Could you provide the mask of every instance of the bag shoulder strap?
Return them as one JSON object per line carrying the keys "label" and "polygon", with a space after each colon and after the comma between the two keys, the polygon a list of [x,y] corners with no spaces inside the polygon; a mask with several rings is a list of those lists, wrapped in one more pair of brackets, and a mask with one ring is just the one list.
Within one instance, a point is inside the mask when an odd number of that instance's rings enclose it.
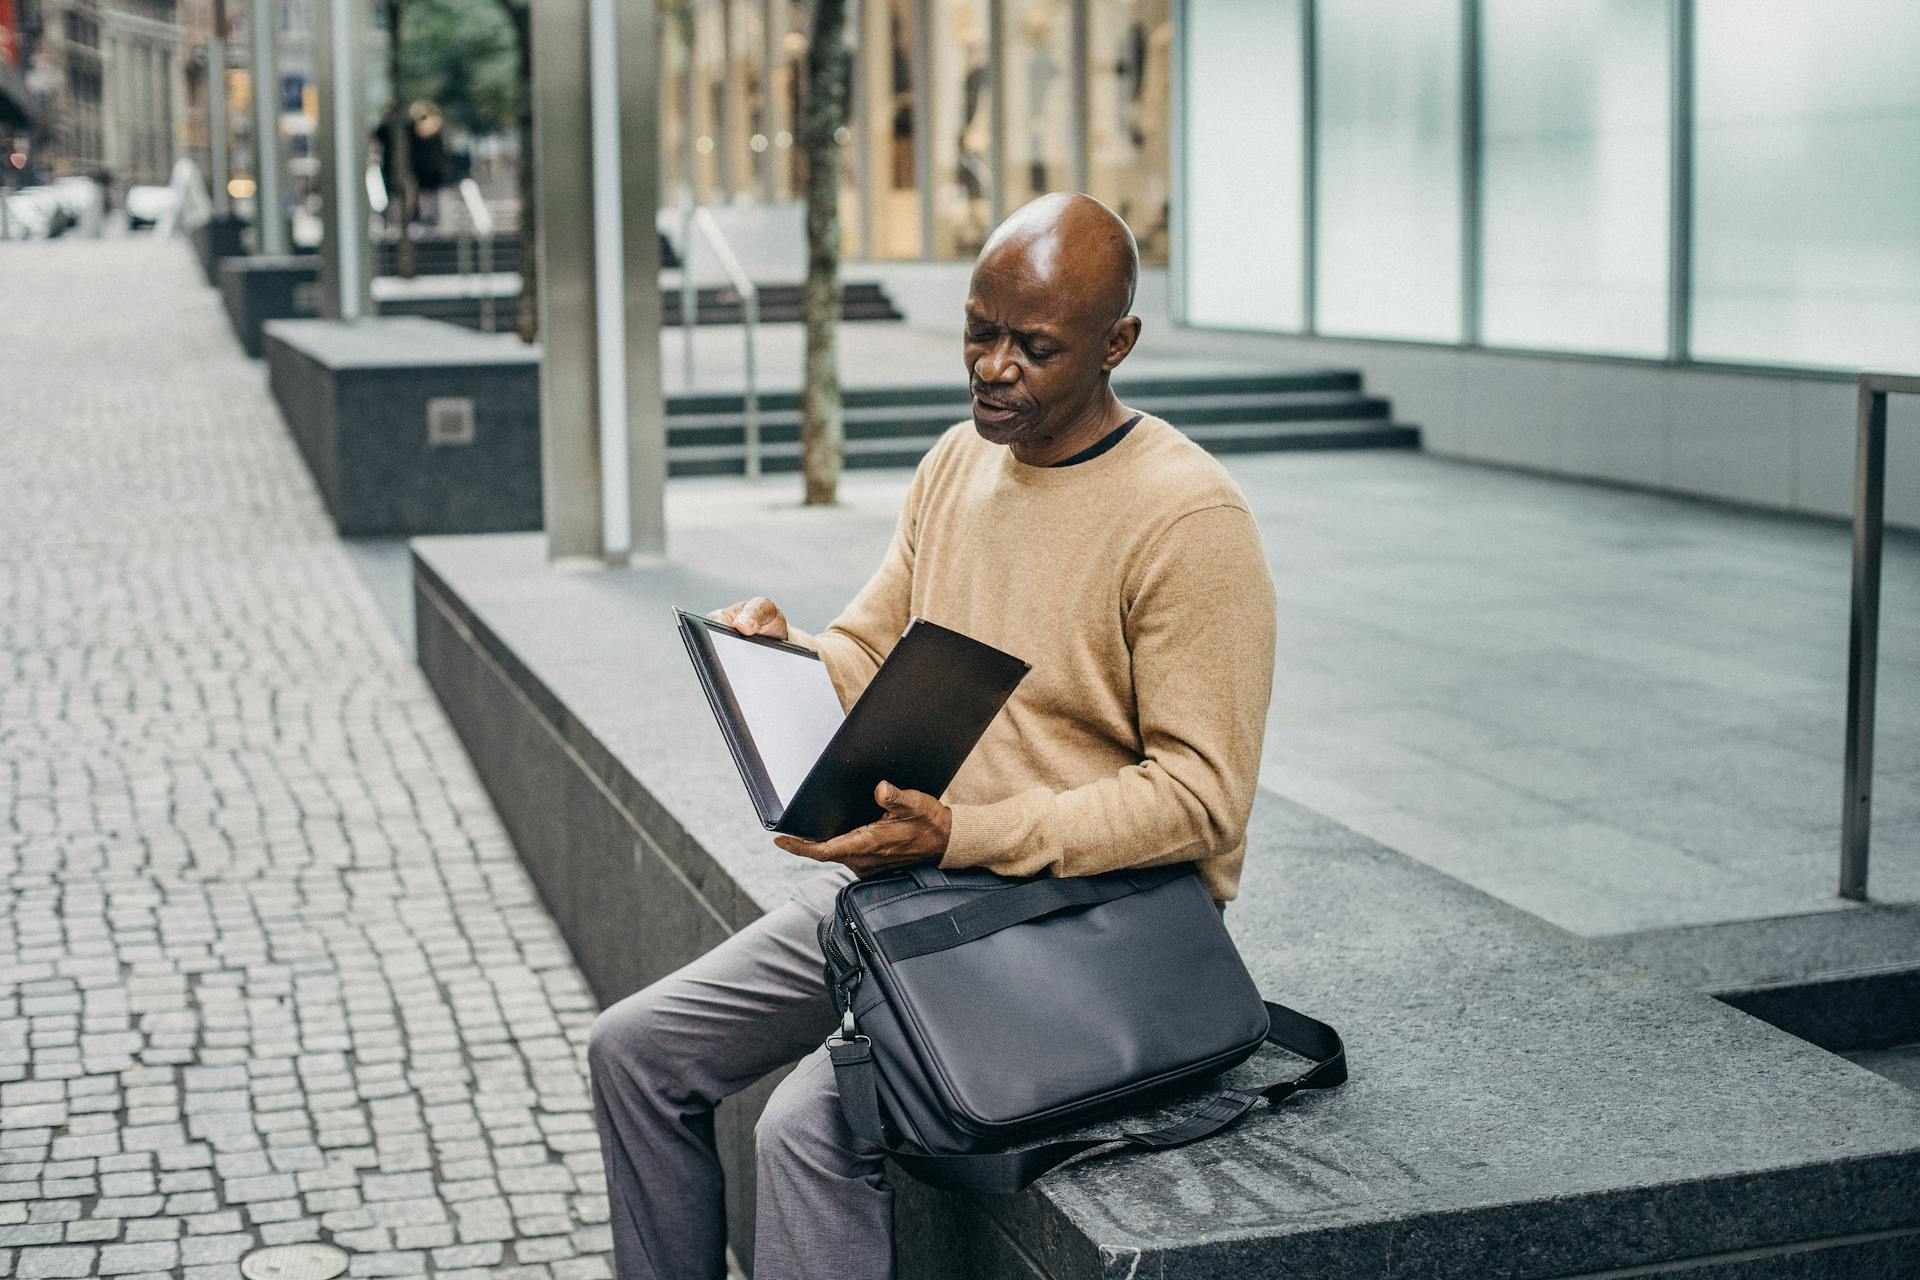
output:
{"label": "bag shoulder strap", "polygon": [[951,909],[873,931],[869,940],[888,960],[895,963],[972,942],[1002,930],[1067,910],[1111,902],[1194,873],[1190,862],[1084,877],[1032,879],[993,893],[986,893]]}
{"label": "bag shoulder strap", "polygon": [[1157,1130],[1126,1133],[1116,1137],[1059,1141],[1010,1152],[952,1155],[929,1155],[897,1148],[886,1142],[870,1042],[864,1035],[845,1039],[838,1031],[827,1042],[843,1110],[855,1134],[883,1150],[913,1176],[937,1186],[994,1194],[1015,1194],[1060,1163],[1098,1147],[1166,1149],[1204,1139],[1231,1126],[1262,1100],[1275,1107],[1297,1091],[1335,1087],[1348,1078],[1343,1042],[1331,1026],[1279,1004],[1264,1002],[1271,1022],[1266,1041],[1313,1062],[1305,1072],[1253,1092],[1231,1089],[1219,1091],[1180,1122]]}

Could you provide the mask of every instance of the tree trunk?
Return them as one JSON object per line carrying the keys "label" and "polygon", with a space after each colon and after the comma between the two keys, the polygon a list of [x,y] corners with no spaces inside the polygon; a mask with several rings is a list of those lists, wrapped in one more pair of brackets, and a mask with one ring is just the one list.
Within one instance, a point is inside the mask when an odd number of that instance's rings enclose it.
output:
{"label": "tree trunk", "polygon": [[392,99],[388,121],[387,143],[394,151],[382,166],[396,175],[401,191],[388,191],[390,224],[393,201],[399,201],[399,237],[396,248],[396,271],[402,278],[414,278],[418,271],[410,228],[417,215],[417,187],[411,171],[410,144],[410,118],[402,89],[401,32],[403,17],[403,0],[387,0],[389,75]]}
{"label": "tree trunk", "polygon": [[521,7],[502,1],[516,32],[520,89],[517,124],[519,137],[518,188],[520,203],[518,269],[522,284],[518,306],[517,329],[523,342],[531,344],[539,338],[539,289],[537,247],[537,178],[533,130],[532,85],[531,4]]}
{"label": "tree trunk", "polygon": [[833,505],[844,455],[844,416],[836,347],[837,323],[841,307],[839,194],[840,162],[839,131],[846,126],[850,87],[850,55],[845,42],[846,0],[814,0],[807,63],[806,97],[802,108],[801,142],[806,166],[806,220],[808,265],[804,294],[805,349],[801,441],[806,505]]}

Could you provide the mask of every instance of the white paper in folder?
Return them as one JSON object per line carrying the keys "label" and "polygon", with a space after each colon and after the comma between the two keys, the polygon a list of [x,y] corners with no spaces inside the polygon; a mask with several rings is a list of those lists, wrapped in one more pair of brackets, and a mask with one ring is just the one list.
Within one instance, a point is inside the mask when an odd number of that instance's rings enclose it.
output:
{"label": "white paper in folder", "polygon": [[789,803],[845,717],[823,660],[778,649],[714,630],[710,633],[715,652],[772,785],[783,806]]}

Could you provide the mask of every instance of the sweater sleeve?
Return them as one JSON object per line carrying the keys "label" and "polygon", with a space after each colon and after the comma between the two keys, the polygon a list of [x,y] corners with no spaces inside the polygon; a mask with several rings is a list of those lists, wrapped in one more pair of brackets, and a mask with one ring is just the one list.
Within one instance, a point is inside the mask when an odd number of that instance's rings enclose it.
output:
{"label": "sweater sleeve", "polygon": [[1241,847],[1254,796],[1273,673],[1276,599],[1255,523],[1244,508],[1222,505],[1189,512],[1159,536],[1135,574],[1125,623],[1143,758],[1113,775],[1059,793],[1035,787],[990,804],[955,805],[944,867],[984,866],[1004,874],[1074,876],[1232,854]]}
{"label": "sweater sleeve", "polygon": [[798,634],[792,638],[820,652],[844,709],[852,706],[904,631],[911,617],[911,592],[917,539],[918,515],[931,456],[918,468],[905,496],[896,529],[879,567],[864,587],[828,627],[816,635]]}

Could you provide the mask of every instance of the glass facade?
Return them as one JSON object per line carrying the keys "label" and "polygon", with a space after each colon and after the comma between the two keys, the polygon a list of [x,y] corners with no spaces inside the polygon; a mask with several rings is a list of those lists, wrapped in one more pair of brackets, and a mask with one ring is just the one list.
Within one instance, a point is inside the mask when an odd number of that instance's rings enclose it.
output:
{"label": "glass facade", "polygon": [[1482,340],[1490,345],[1661,356],[1667,347],[1671,132],[1670,12],[1667,0],[1483,0],[1482,91]]}
{"label": "glass facade", "polygon": [[[1147,263],[1166,263],[1170,233],[1170,84],[1174,43],[1173,0],[861,0],[848,8],[855,65],[842,217],[844,251],[852,257],[968,259],[1002,216],[1045,191],[1084,189],[1105,200],[1130,221]],[[804,197],[797,133],[807,40],[805,0],[688,0],[675,48],[662,51],[663,200],[677,202],[690,194],[702,203]]]}
{"label": "glass facade", "polygon": [[1837,0],[1814,6],[1787,0],[1697,0],[1697,90],[1694,172],[1693,350],[1697,358],[1880,367],[1909,372],[1920,365],[1920,9],[1909,0]]}
{"label": "glass facade", "polygon": [[1920,67],[1920,6],[1896,0],[1395,0],[1181,0],[1184,83],[1175,120],[1184,190],[1176,299],[1190,324],[1689,362],[1906,371],[1920,358]]}
{"label": "glass facade", "polygon": [[[1305,321],[1305,177],[1302,0],[1233,0],[1192,12],[1186,32],[1182,74],[1187,84],[1204,75],[1239,86],[1235,95],[1193,95],[1189,97],[1185,163],[1185,312],[1190,323],[1237,328],[1303,328]],[[1252,146],[1245,123],[1249,118],[1271,122]],[[1271,217],[1247,218],[1247,210],[1270,211]]]}
{"label": "glass facade", "polygon": [[1344,0],[1318,6],[1316,111],[1319,131],[1316,222],[1319,230],[1317,273],[1318,324],[1324,332],[1360,336],[1457,340],[1462,328],[1462,7],[1458,0]]}

